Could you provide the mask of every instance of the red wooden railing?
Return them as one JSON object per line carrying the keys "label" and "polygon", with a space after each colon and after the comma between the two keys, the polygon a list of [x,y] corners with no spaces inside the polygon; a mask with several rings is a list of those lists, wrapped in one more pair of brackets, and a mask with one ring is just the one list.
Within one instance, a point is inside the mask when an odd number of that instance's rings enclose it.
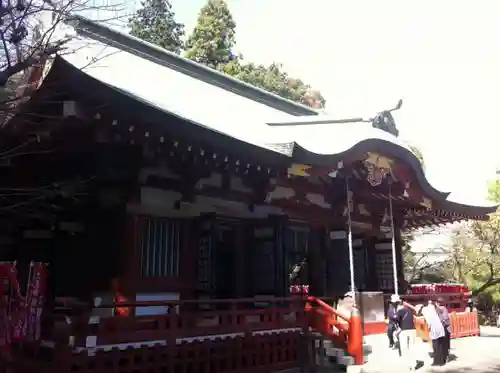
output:
{"label": "red wooden railing", "polygon": [[343,314],[316,297],[306,297],[310,305],[306,305],[306,310],[310,313],[309,324],[312,328],[333,341],[336,345],[349,353],[354,358],[356,365],[362,365],[364,361],[363,350],[363,335],[360,315],[357,311],[348,316]]}
{"label": "red wooden railing", "polygon": [[[54,327],[46,338],[50,340],[63,343],[68,340],[69,336],[74,336],[74,345],[84,347],[88,336],[94,336],[96,345],[103,345],[162,340],[172,344],[181,339],[232,334],[236,333],[247,334],[259,331],[294,328],[304,330],[308,328],[303,298],[287,298],[206,300],[158,301],[120,303],[120,307],[134,309],[140,307],[168,307],[167,313],[162,315],[142,316],[131,316],[136,312],[130,312],[130,316],[100,317],[98,322],[92,322],[90,312],[82,312],[76,316],[63,318],[70,322],[58,321],[59,327]],[[113,308],[117,305],[101,305],[98,309]],[[213,310],[203,310],[209,307]]]}
{"label": "red wooden railing", "polygon": [[308,297],[309,302],[306,306],[306,309],[309,313],[309,325],[316,331],[326,336],[329,336],[333,341],[347,349],[347,340],[350,317],[342,314],[321,300],[314,297]]}
{"label": "red wooden railing", "polygon": [[[338,348],[346,350],[355,360],[357,364],[363,364],[363,351],[360,317],[344,315],[317,298],[303,296],[290,298],[211,300],[207,301],[173,301],[120,303],[120,307],[129,307],[132,311],[138,307],[168,307],[167,315],[137,316],[126,315],[111,317],[91,317],[90,309],[73,316],[67,315],[57,321],[53,320],[53,326],[44,336],[45,342],[49,341],[52,348],[23,346],[23,354],[14,359],[15,370],[20,373],[57,371],[64,373],[76,370],[83,373],[130,371],[197,371],[204,366],[211,366],[213,372],[264,372],[298,367],[311,357],[302,355],[308,350],[305,336],[311,327],[332,340]],[[97,308],[116,308],[114,304]],[[202,305],[213,309],[201,311]]]}
{"label": "red wooden railing", "polygon": [[[354,312],[351,316],[344,315],[319,299],[312,297],[295,297],[263,300],[248,299],[197,301],[142,302],[119,305],[124,307],[169,306],[169,311],[166,315],[144,316],[128,316],[101,318],[98,323],[89,324],[89,312],[71,318],[71,323],[65,323],[65,328],[54,329],[51,335],[53,344],[52,348],[24,345],[21,351],[13,347],[13,370],[19,373],[41,372],[46,373],[57,371],[61,373],[79,372],[84,373],[115,373],[127,371],[174,372],[204,371],[208,366],[213,373],[245,373],[277,371],[304,366],[309,360],[306,335],[310,327],[332,340],[337,347],[345,349],[355,360],[356,364],[363,364],[363,352],[361,322]],[[461,314],[451,313],[454,338],[479,334],[476,313]],[[416,317],[417,332],[424,339],[428,339],[428,329],[422,318]],[[95,347],[85,346],[88,335],[95,337]],[[220,309],[208,311],[200,311],[200,304]],[[68,344],[69,336],[74,336],[74,345]],[[111,305],[99,308],[115,307]]]}
{"label": "red wooden railing", "polygon": [[[128,307],[132,310],[138,307],[168,307],[168,314],[149,316],[123,316],[92,318],[89,311],[84,311],[75,316],[66,315],[58,320],[44,337],[45,341],[38,347],[23,345],[21,350],[13,349],[13,370],[19,373],[41,372],[46,373],[57,371],[61,373],[79,372],[83,373],[154,372],[188,372],[209,371],[219,373],[245,373],[278,371],[302,366],[310,357],[304,355],[308,349],[303,336],[309,329],[303,298],[288,298],[211,300],[207,301],[173,301],[120,303],[120,307]],[[97,308],[115,308],[115,304]],[[87,345],[90,337],[93,346]]]}
{"label": "red wooden railing", "polygon": [[168,373],[189,372],[238,373],[265,373],[290,369],[300,367],[303,357],[301,353],[305,350],[299,333],[285,332],[286,333],[251,336],[240,336],[232,338],[217,338],[208,342],[197,341],[167,346],[157,344],[151,347],[131,348],[121,350],[115,347],[110,350],[101,350],[91,355],[87,351],[75,352],[70,346],[58,346],[54,349],[38,348],[24,348],[22,352],[14,352],[12,370],[17,373],[51,373],[55,372],[64,373],[76,372],[81,373],[111,373],[134,372]]}

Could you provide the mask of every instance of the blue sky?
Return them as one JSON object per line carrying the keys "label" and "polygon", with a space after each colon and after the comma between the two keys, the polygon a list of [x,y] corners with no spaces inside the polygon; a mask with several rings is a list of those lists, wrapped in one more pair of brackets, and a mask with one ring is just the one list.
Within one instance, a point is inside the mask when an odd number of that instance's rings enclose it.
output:
{"label": "blue sky", "polygon": [[[453,192],[453,198],[462,202],[485,203],[487,180],[494,177],[494,170],[500,163],[497,145],[499,135],[500,79],[500,2],[492,0],[471,3],[443,0],[438,1],[422,0],[415,2],[392,0],[362,1],[310,0],[306,3],[298,0],[236,0],[228,2],[237,24],[237,49],[249,60],[261,63],[282,62],[289,73],[301,78],[322,91],[327,100],[327,112],[335,116],[352,115],[368,115],[392,105],[400,98],[404,98],[404,107],[395,119],[403,138],[421,148],[427,164],[427,176],[434,185],[440,189]],[[179,20],[185,23],[188,31],[195,25],[198,11],[206,0],[172,0]]]}

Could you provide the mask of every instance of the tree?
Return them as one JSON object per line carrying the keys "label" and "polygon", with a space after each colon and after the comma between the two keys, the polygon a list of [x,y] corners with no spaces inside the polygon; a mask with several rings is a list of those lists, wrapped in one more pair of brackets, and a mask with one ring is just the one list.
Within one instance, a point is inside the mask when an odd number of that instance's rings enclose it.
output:
{"label": "tree", "polygon": [[[485,222],[474,222],[461,225],[455,232],[453,239],[453,249],[447,264],[455,280],[466,283],[473,289],[473,294],[478,295],[489,293],[495,300],[500,300],[500,213],[496,212],[490,216],[490,220]],[[494,202],[500,202],[500,182],[496,180],[489,183],[489,198]]]}
{"label": "tree", "polygon": [[236,41],[235,23],[226,2],[222,0],[210,0],[200,11],[197,24],[186,42],[186,49],[185,56],[192,60],[222,72],[254,86],[276,94],[284,98],[318,109],[325,107],[325,100],[319,91],[311,89],[309,85],[305,84],[302,80],[290,77],[283,69],[282,64],[276,63],[267,66],[250,63],[245,63],[241,55],[236,55],[233,51]]}
{"label": "tree", "polygon": [[[242,56],[234,53],[233,49],[236,43],[236,24],[225,0],[208,0],[207,4],[200,10],[197,23],[193,31],[189,36],[185,44],[185,57],[267,91],[274,93],[284,98],[318,109],[324,108],[325,100],[321,93],[299,79],[291,77],[284,71],[281,64],[275,63],[267,66],[244,62]],[[184,31],[183,25],[176,22],[169,0],[144,0],[141,7],[129,21],[132,35],[174,52],[179,53],[183,49],[182,38]]]}
{"label": "tree", "polygon": [[227,4],[224,0],[209,0],[207,4],[202,8],[199,14],[197,24],[186,42],[186,46],[185,57],[214,69],[224,70],[224,66],[237,58],[231,51],[235,44],[235,29],[236,25]]}
{"label": "tree", "polygon": [[130,34],[141,39],[159,46],[160,47],[175,53],[180,53],[183,48],[184,25],[175,21],[175,14],[172,10],[171,4],[169,0],[142,0],[141,6],[129,20]]}
{"label": "tree", "polygon": [[415,252],[412,248],[412,244],[416,237],[435,233],[434,228],[426,228],[428,229],[409,230],[405,231],[402,236],[403,242],[402,250],[405,279],[408,283],[432,283],[445,281],[448,277],[446,262],[438,260],[435,255],[445,256],[448,253],[446,249],[442,247],[431,249],[424,252]]}
{"label": "tree", "polygon": [[[1,40],[0,53],[0,87],[5,88],[12,77],[39,63],[59,51],[69,39],[65,38],[59,39],[55,37],[55,28],[61,20],[68,16],[72,9],[80,4],[73,2],[60,2],[55,3],[49,0],[43,0],[26,2],[22,0],[4,2],[0,3],[0,36]],[[47,13],[52,13],[52,20],[50,26],[43,30],[41,21]]]}
{"label": "tree", "polygon": [[13,0],[0,2],[0,119],[2,123],[12,115],[14,106],[24,98],[28,90],[18,88],[27,85],[32,68],[43,65],[45,61],[58,54],[66,54],[73,53],[70,42],[75,36],[62,33],[62,23],[69,20],[75,15],[87,13],[99,16],[108,11],[115,13],[120,10],[118,6],[96,6],[86,0],[61,0],[57,1],[47,0]]}
{"label": "tree", "polygon": [[299,102],[312,108],[319,109],[325,106],[326,101],[319,91],[312,90],[310,86],[299,79],[291,77],[284,71],[282,64],[274,63],[268,66],[258,65],[251,63],[240,64],[239,68],[233,69],[232,74],[237,78],[245,82],[295,102]]}

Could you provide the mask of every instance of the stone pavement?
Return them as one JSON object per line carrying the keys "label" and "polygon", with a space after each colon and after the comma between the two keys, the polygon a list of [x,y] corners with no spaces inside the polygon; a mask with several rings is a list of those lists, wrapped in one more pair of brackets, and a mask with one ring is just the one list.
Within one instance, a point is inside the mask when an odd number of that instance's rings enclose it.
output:
{"label": "stone pavement", "polygon": [[[421,343],[416,346],[414,352],[424,360],[425,366],[417,371],[424,373],[436,372],[451,373],[500,373],[500,328],[485,327],[481,329],[481,337],[472,337],[457,339],[451,341],[451,354],[457,358],[443,367],[430,367],[431,360],[428,354],[431,350],[430,345]],[[372,346],[372,353],[368,358],[368,363],[364,365],[361,371],[365,373],[400,373],[405,371],[401,365],[397,352],[388,348],[388,341],[385,335],[366,336],[365,341]]]}

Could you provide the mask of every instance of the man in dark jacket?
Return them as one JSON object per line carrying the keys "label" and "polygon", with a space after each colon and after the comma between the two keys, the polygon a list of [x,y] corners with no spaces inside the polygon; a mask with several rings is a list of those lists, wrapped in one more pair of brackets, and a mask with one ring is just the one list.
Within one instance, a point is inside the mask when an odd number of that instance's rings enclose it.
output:
{"label": "man in dark jacket", "polygon": [[409,308],[405,307],[404,303],[400,300],[398,295],[394,295],[390,298],[397,304],[396,309],[396,320],[399,327],[399,332],[397,336],[399,345],[399,352],[404,364],[408,367],[410,371],[419,369],[424,365],[423,361],[417,358],[418,354],[415,348],[416,333],[413,312]]}

